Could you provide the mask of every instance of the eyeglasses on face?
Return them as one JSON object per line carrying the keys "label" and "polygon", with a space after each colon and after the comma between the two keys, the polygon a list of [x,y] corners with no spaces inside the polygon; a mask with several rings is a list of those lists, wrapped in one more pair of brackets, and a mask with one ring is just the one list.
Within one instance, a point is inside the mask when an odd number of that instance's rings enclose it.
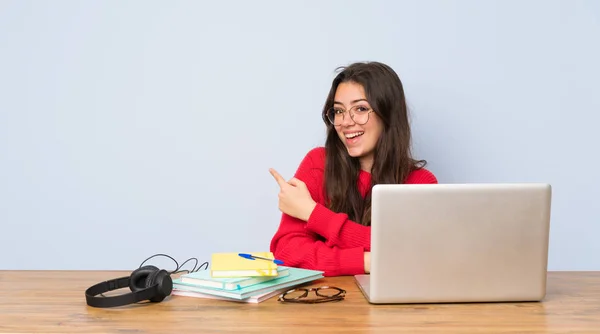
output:
{"label": "eyeglasses on face", "polygon": [[[356,124],[363,125],[368,122],[370,113],[373,111],[372,109],[364,106],[353,106],[348,112],[351,118]],[[332,125],[338,126],[342,124],[344,120],[346,111],[345,109],[335,106],[328,109],[326,113],[327,118]]]}
{"label": "eyeglasses on face", "polygon": [[[343,300],[345,297],[346,291],[337,287],[323,286],[315,288],[299,288],[291,289],[285,292],[279,296],[278,301],[282,302],[295,303],[310,303],[308,304],[319,303],[337,301]],[[316,296],[314,297],[309,297],[309,292],[314,292]]]}

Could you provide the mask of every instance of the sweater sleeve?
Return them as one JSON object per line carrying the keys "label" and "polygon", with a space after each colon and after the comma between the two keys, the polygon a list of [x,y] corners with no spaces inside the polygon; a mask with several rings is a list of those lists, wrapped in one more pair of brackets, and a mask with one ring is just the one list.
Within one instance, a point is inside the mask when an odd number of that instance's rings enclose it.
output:
{"label": "sweater sleeve", "polygon": [[307,229],[320,235],[326,239],[326,244],[332,246],[338,246],[342,248],[362,247],[366,251],[370,251],[371,231],[371,227],[367,226],[361,225],[349,219],[347,215],[343,213],[336,213],[330,210],[320,203],[318,203],[310,216],[306,225]]}
{"label": "sweater sleeve", "polygon": [[305,228],[306,223],[296,218],[283,214],[279,228],[271,242],[270,250],[274,253],[275,257],[284,261],[285,266],[296,267],[323,271],[325,276],[336,276],[364,274],[364,254],[365,250],[363,247],[343,248],[336,246],[332,246],[324,242],[322,238],[315,233],[309,231]]}

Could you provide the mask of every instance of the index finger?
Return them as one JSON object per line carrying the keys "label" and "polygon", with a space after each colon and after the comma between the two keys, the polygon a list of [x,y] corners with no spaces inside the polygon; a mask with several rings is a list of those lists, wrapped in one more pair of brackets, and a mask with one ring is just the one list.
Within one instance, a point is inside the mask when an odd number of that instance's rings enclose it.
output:
{"label": "index finger", "polygon": [[272,168],[270,168],[269,171],[281,188],[282,187],[287,183],[283,177],[276,171]]}

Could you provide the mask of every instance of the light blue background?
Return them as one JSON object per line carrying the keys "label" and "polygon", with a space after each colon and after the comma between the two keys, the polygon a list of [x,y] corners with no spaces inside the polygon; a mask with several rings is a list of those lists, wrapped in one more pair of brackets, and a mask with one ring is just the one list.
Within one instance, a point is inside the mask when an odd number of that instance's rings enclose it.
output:
{"label": "light blue background", "polygon": [[280,218],[277,203],[278,187],[267,171],[272,166],[289,178],[308,149],[324,143],[324,126],[319,115],[336,67],[355,61],[376,60],[390,64],[404,81],[413,121],[415,153],[426,160],[440,182],[505,182],[536,181],[552,183],[554,192],[551,231],[549,270],[600,270],[599,184],[600,105],[600,3],[596,1],[109,1],[40,1],[4,0],[0,2],[0,248],[0,269],[133,269],[151,254],[162,252],[175,256],[181,262],[192,255],[208,261],[211,252],[267,250]]}

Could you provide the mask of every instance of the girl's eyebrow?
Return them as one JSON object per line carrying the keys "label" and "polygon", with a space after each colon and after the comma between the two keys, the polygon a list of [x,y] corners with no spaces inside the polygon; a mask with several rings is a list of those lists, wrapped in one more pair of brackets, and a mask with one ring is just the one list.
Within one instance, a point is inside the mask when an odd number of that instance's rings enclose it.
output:
{"label": "girl's eyebrow", "polygon": [[[362,101],[367,102],[368,102],[367,100],[363,98],[364,99],[359,99],[351,101],[351,104],[354,104]],[[334,104],[338,104],[342,105],[344,104],[338,101],[334,101]]]}

